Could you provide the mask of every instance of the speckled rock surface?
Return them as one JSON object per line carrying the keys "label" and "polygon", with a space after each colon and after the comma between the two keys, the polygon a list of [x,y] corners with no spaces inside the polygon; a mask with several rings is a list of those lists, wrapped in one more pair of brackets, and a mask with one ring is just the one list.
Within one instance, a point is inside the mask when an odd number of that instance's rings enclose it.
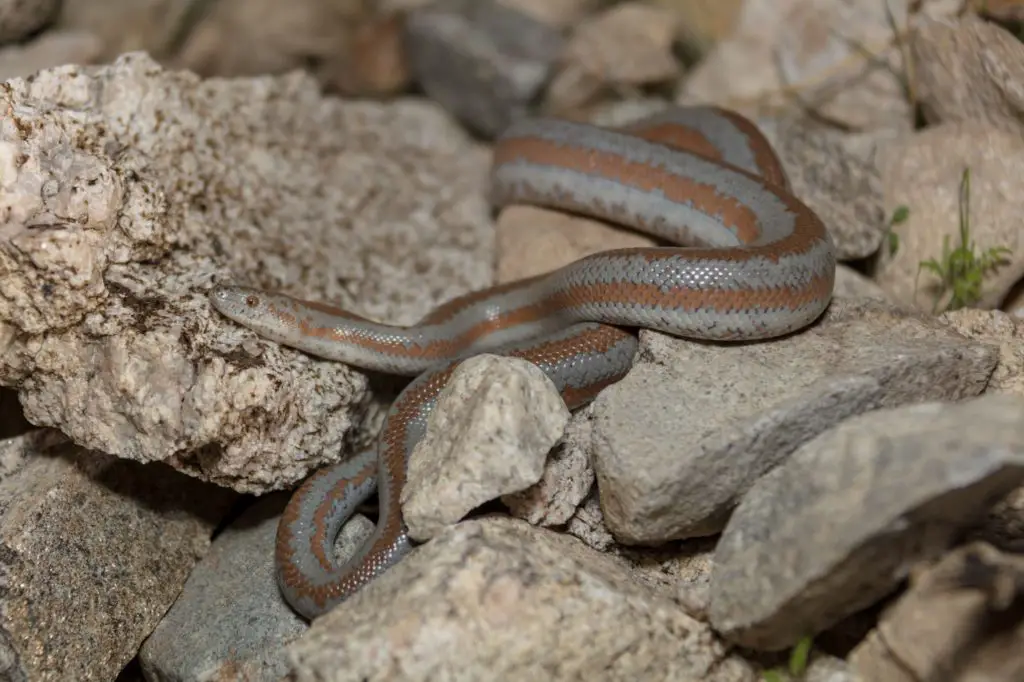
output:
{"label": "speckled rock surface", "polygon": [[748,664],[722,646],[707,625],[685,614],[669,591],[647,588],[632,580],[626,562],[594,552],[576,539],[505,517],[466,521],[445,530],[336,609],[317,619],[305,635],[289,647],[296,682],[372,682],[399,679],[415,682],[443,679],[455,682],[478,680],[701,680],[707,682],[754,682],[759,678]]}
{"label": "speckled rock surface", "polygon": [[0,443],[0,570],[5,586],[0,598],[0,654],[4,679],[46,682],[114,680],[176,598],[198,557],[208,549],[210,535],[236,495],[157,465],[146,466],[75,447],[52,430],[37,430]]}
{"label": "speckled rock surface", "polygon": [[439,396],[423,436],[410,455],[406,483],[401,496],[402,511],[412,539],[424,542],[448,525],[455,523],[473,509],[504,494],[519,492],[540,481],[550,451],[562,436],[570,414],[555,385],[537,366],[524,360],[485,354],[467,359],[454,371],[449,382]]}
{"label": "speckled rock surface", "polygon": [[991,345],[999,349],[999,360],[985,388],[988,393],[1010,393],[1024,397],[1024,320],[1000,311],[990,311],[967,308],[943,313],[937,319],[966,337]]}
{"label": "speckled rock surface", "polygon": [[238,282],[352,307],[357,313],[396,323],[411,323],[447,297],[490,284],[491,226],[483,188],[487,158],[438,108],[424,102],[352,103],[322,97],[308,76],[202,81],[190,73],[165,71],[144,55],[131,54],[106,67],[49,69],[30,81],[12,80],[0,93],[0,106],[15,113],[0,119],[0,381],[18,389],[29,420],[60,429],[87,447],[142,461],[163,460],[193,475],[241,490],[257,492],[292,483],[323,463],[336,460],[346,444],[367,434],[359,427],[376,419],[377,407],[362,373],[263,341],[211,310],[206,293],[217,282]]}
{"label": "speckled rock surface", "polygon": [[994,502],[1024,481],[1024,398],[1007,394],[986,396],[957,403],[926,402],[861,414],[807,443],[784,464],[759,480],[736,510],[716,547],[709,620],[718,632],[744,647],[779,650],[792,645],[806,633],[815,633],[864,608],[895,590],[916,562],[937,559],[957,541],[959,533],[978,520]]}
{"label": "speckled rock surface", "polygon": [[970,13],[965,13],[962,17],[924,20],[908,37],[908,46],[915,66],[915,90],[925,118],[930,122],[982,122],[1005,130],[1020,131],[1024,103],[1021,88],[1024,83],[1024,45],[1010,30]]}

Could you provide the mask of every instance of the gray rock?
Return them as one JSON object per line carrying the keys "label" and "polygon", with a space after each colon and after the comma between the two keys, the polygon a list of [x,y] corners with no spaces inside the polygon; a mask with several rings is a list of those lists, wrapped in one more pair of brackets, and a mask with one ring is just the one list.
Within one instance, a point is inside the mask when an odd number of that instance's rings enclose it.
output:
{"label": "gray rock", "polygon": [[1024,114],[1024,46],[1010,31],[971,12],[967,12],[958,17],[923,19],[909,35],[908,45],[914,65],[914,80],[915,94],[924,116],[930,123],[949,122],[973,122],[986,124],[1010,131],[1021,132],[1021,118]]}
{"label": "gray rock", "polygon": [[750,114],[766,110],[814,111],[820,117],[850,130],[911,129],[913,117],[905,91],[899,47],[893,37],[887,10],[893,11],[898,26],[913,26],[924,16],[948,16],[961,10],[963,0],[926,0],[908,17],[907,2],[851,2],[831,0],[808,6],[807,0],[745,0],[727,36],[717,41],[695,66],[684,75],[679,92],[679,103],[716,102],[738,107]]}
{"label": "gray rock", "polygon": [[497,136],[515,119],[528,113],[530,104],[541,90],[563,48],[563,38],[558,30],[497,0],[440,0],[411,11],[406,20],[406,47],[410,66],[415,78],[430,98],[440,103],[453,115],[479,134],[489,137]]}
{"label": "gray rock", "polygon": [[847,418],[877,408],[927,400],[955,400],[981,393],[999,357],[996,347],[968,340],[924,315],[898,310],[880,301],[837,299],[817,326],[769,344],[707,345],[644,332],[636,366],[625,379],[605,390],[593,404],[594,422],[592,452],[606,525],[620,543],[649,544],[720,532],[734,505],[760,476],[784,461],[799,446]]}
{"label": "gray rock", "polygon": [[543,474],[549,453],[562,436],[570,415],[555,385],[536,365],[520,359],[484,354],[467,359],[458,366],[438,398],[423,436],[410,455],[406,484],[401,495],[402,510],[411,538],[424,542],[446,526],[455,523],[473,509],[504,494],[518,492],[538,482]]}
{"label": "gray rock", "polygon": [[957,403],[929,402],[873,411],[850,419],[805,444],[782,465],[756,482],[735,511],[717,546],[711,588],[710,621],[716,630],[741,646],[777,651],[793,644],[803,635],[815,634],[893,592],[917,561],[934,559],[947,550],[958,534],[979,520],[997,500],[1024,482],[1024,398],[1008,395],[990,395]]}
{"label": "gray rock", "polygon": [[[308,624],[286,605],[277,587],[274,571],[274,545],[278,521],[290,494],[277,493],[261,498],[215,540],[209,552],[191,573],[174,605],[147,640],[138,654],[148,682],[166,682],[241,679],[251,682],[280,680],[289,670],[285,647],[308,629]],[[358,515],[344,526],[335,553],[344,558],[354,554],[357,544],[372,531],[372,523],[365,517]]]}
{"label": "gray rock", "polygon": [[874,281],[852,268],[841,264],[837,264],[835,285],[833,292],[833,297],[854,298],[872,298],[888,302],[887,294]]}
{"label": "gray rock", "polygon": [[676,680],[683,682],[755,682],[758,678],[750,665],[723,647],[707,625],[685,614],[668,591],[647,588],[634,581],[625,562],[593,551],[577,539],[504,517],[466,521],[446,529],[337,608],[314,621],[308,632],[290,646],[295,682],[363,682],[401,679],[407,682],[493,680]]}
{"label": "gray rock", "polygon": [[70,444],[53,430],[38,430],[0,443],[0,570],[4,588],[0,598],[0,659],[3,679],[48,682],[115,679],[174,601],[199,556],[207,550],[210,536],[236,495],[197,481],[158,464],[144,465],[85,450]]}

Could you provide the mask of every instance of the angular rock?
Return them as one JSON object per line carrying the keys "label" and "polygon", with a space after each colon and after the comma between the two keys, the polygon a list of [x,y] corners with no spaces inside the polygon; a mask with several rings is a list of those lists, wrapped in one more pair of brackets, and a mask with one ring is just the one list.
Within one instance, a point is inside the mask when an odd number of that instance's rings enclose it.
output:
{"label": "angular rock", "polygon": [[445,299],[491,283],[492,230],[485,195],[487,156],[435,106],[418,102],[350,103],[324,97],[311,77],[296,73],[280,78],[201,80],[191,73],[166,71],[144,55],[132,54],[104,67],[64,67],[43,72],[31,80],[11,80],[0,94],[0,109],[17,112],[0,118],[0,230],[0,384],[16,387],[31,422],[56,428],[88,447],[140,461],[162,460],[195,476],[250,493],[286,486],[341,456],[343,447],[366,436],[380,408],[364,373],[262,340],[214,311],[206,297],[214,283],[235,282],[335,303],[367,316],[400,324],[410,324]]}
{"label": "angular rock", "polygon": [[968,308],[943,313],[937,319],[964,336],[995,347],[999,349],[999,359],[985,389],[985,393],[1010,393],[1024,397],[1024,320],[1000,311],[990,311]]}
{"label": "angular rock", "polygon": [[546,89],[543,110],[556,115],[570,115],[575,110],[588,104],[600,95],[627,89],[635,89],[672,83],[683,69],[672,50],[676,34],[676,17],[671,11],[643,2],[632,1],[615,4],[580,22],[575,28],[559,61],[559,70]]}
{"label": "angular rock", "polygon": [[948,16],[960,10],[961,0],[926,0],[909,19],[906,12],[906,3],[823,1],[809,4],[806,0],[749,0],[744,3],[728,37],[720,41],[684,76],[678,100],[682,103],[707,102],[734,104],[744,112],[755,115],[758,109],[812,107],[819,115],[854,130],[889,129],[909,131],[913,120],[901,77],[905,69],[885,10],[892,9],[897,27],[913,26],[925,16]]}
{"label": "angular rock", "polygon": [[410,682],[443,679],[453,682],[488,679],[503,680],[555,679],[566,680],[668,680],[714,682],[755,682],[758,678],[751,666],[722,646],[707,625],[684,614],[670,593],[637,585],[622,561],[594,552],[574,538],[504,517],[465,521],[442,532],[334,610],[314,621],[309,631],[290,646],[295,682],[374,682],[399,678]]}
{"label": "angular rock", "polygon": [[410,11],[406,21],[406,47],[414,77],[430,98],[440,103],[454,116],[476,132],[486,137],[497,136],[514,120],[528,113],[531,102],[541,90],[563,48],[563,38],[558,30],[497,0],[439,0]]}
{"label": "angular rock", "polygon": [[[1000,311],[990,311],[967,308],[943,313],[937,319],[966,337],[997,347],[999,351],[999,359],[985,389],[986,394],[1007,393],[1024,398],[1024,320]],[[971,535],[1008,551],[1024,551],[1024,486],[1014,491],[993,507]]]}
{"label": "angular rock", "polygon": [[207,550],[210,536],[236,495],[202,483],[157,464],[145,466],[76,447],[51,430],[38,430],[0,443],[0,569],[5,587],[0,599],[0,652],[5,679],[62,682],[66,680],[114,680],[174,601],[198,557]]}
{"label": "angular rock", "polygon": [[874,281],[850,267],[841,264],[837,264],[835,285],[833,291],[833,296],[839,298],[858,299],[871,298],[884,301],[888,301],[887,295]]}
{"label": "angular rock", "polygon": [[967,339],[922,314],[903,312],[877,300],[836,299],[821,321],[803,332],[767,343],[723,346],[694,343],[644,331],[635,368],[620,382],[604,390],[593,404],[594,424],[591,450],[606,525],[621,544],[651,544],[720,532],[732,508],[760,476],[782,462],[802,444],[851,416],[879,408],[926,400],[955,400],[980,394],[999,357],[994,347]]}
{"label": "angular rock", "polygon": [[1024,678],[1024,620],[1020,616],[1020,600],[1024,591],[1024,558],[1018,555],[1002,554],[984,543],[973,543],[959,548],[930,566],[920,568],[912,578],[909,590],[883,614],[877,628],[850,653],[850,663],[865,679],[874,682],[917,682],[921,680],[983,680],[987,682],[1016,682]]}
{"label": "angular rock", "polygon": [[976,122],[1019,133],[1024,112],[1024,46],[1017,37],[1002,27],[968,12],[957,18],[925,19],[910,33],[908,43],[914,64],[914,90],[924,116],[930,123],[949,122]]}
{"label": "angular rock", "polygon": [[944,553],[963,531],[979,520],[996,501],[1024,482],[1024,398],[1008,395],[990,395],[957,403],[926,402],[873,411],[849,419],[803,445],[785,463],[759,480],[744,497],[724,530],[716,550],[709,614],[714,629],[742,647],[778,651],[792,645],[803,635],[813,635],[893,592],[915,562],[932,560]]}
{"label": "angular rock", "polygon": [[[149,680],[218,680],[241,679],[251,682],[280,680],[290,669],[284,648],[308,629],[307,623],[286,604],[279,592],[274,573],[274,545],[278,521],[289,494],[276,493],[261,498],[216,538],[208,552],[191,573],[174,605],[146,641],[139,653],[142,668]],[[373,524],[364,516],[356,515],[343,528],[336,544],[336,554],[342,560],[354,554],[360,542],[372,532]]]}
{"label": "angular rock", "polygon": [[549,452],[561,438],[570,414],[556,387],[537,366],[524,360],[485,354],[472,357],[461,363],[440,395],[429,418],[426,432],[409,457],[407,484],[400,495],[404,518],[413,540],[425,541],[475,508],[502,495],[520,491],[538,482],[543,474]]}

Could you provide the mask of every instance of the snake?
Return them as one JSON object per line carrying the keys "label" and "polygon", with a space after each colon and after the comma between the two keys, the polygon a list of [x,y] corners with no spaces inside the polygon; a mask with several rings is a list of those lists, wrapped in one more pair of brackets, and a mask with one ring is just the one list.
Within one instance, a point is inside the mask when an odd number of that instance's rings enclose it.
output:
{"label": "snake", "polygon": [[[698,342],[746,342],[778,339],[812,326],[831,302],[836,266],[835,246],[827,228],[813,210],[794,195],[782,162],[758,127],[740,113],[714,105],[672,106],[617,127],[544,116],[524,117],[513,122],[493,141],[488,192],[494,210],[526,204],[615,224],[647,234],[655,245],[596,251],[550,271],[463,294],[437,306],[416,323],[407,326],[382,323],[332,305],[238,284],[216,284],[209,293],[212,308],[260,337],[321,359],[411,379],[390,405],[374,445],[312,473],[291,495],[278,522],[274,553],[276,582],[289,607],[312,621],[359,591],[416,549],[399,506],[409,457],[423,436],[436,400],[460,364],[470,357],[486,353],[533,362],[550,379],[570,410],[582,406],[629,373],[639,347],[639,331],[644,329]],[[347,520],[376,492],[378,512],[375,528],[345,562],[334,557],[334,543]]]}

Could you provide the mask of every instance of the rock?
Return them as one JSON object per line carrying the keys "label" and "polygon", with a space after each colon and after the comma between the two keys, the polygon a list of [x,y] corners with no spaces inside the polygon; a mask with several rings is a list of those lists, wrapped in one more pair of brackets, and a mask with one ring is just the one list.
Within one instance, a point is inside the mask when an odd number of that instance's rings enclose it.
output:
{"label": "rock", "polygon": [[543,109],[549,114],[568,115],[607,93],[667,84],[675,80],[683,69],[672,50],[676,33],[675,16],[672,12],[643,2],[630,1],[614,5],[580,22],[566,45],[558,71],[546,89]]}
{"label": "rock", "polygon": [[[921,262],[931,259],[943,260],[943,240],[948,239],[950,250],[961,245],[961,208],[967,206],[970,238],[977,256],[993,247],[1002,246],[1011,249],[1003,265],[985,274],[976,307],[996,308],[1024,273],[1024,234],[1019,227],[1019,205],[1014,199],[1006,179],[1024,173],[1024,140],[1019,133],[998,129],[983,121],[938,124],[908,136],[886,148],[880,160],[887,216],[902,204],[909,208],[908,219],[892,228],[899,240],[896,254],[884,248],[878,259],[875,280],[895,300],[904,305],[942,311],[950,302],[949,293],[939,288],[939,278],[927,270],[919,273]],[[969,203],[961,203],[964,170],[970,170]]]}
{"label": "rock", "polygon": [[874,281],[850,267],[837,263],[835,283],[833,291],[833,297],[850,298],[869,298],[889,302],[888,298],[884,291]]}
{"label": "rock", "polygon": [[996,501],[1024,482],[1024,398],[1008,395],[991,395],[956,403],[925,402],[869,412],[849,419],[806,443],[782,465],[759,480],[744,497],[723,532],[716,550],[711,590],[710,621],[717,631],[742,647],[778,651],[793,644],[802,636],[815,634],[890,594],[905,577],[911,563],[936,559]]}
{"label": "rock", "polygon": [[24,45],[13,45],[0,49],[0,81],[18,77],[27,77],[40,70],[71,63],[80,64],[88,64],[97,61],[102,47],[97,37],[86,32],[77,31],[48,31],[36,39]]}
{"label": "rock", "polygon": [[410,101],[348,103],[323,96],[309,76],[202,81],[189,72],[167,72],[143,55],[126,55],[107,67],[65,67],[41,72],[35,79],[9,81],[0,98],[17,116],[0,118],[0,273],[0,384],[16,387],[29,421],[57,428],[88,447],[139,461],[164,461],[195,476],[248,493],[285,487],[341,456],[344,446],[366,439],[381,408],[364,374],[339,363],[322,361],[262,339],[213,311],[207,293],[218,282],[235,282],[335,303],[377,319],[408,325],[444,300],[491,283],[492,228],[485,196],[487,156],[434,105]]}
{"label": "rock", "polygon": [[281,3],[276,0],[220,0],[199,5],[193,0],[75,0],[63,3],[58,26],[63,29],[88,31],[100,38],[104,50],[99,60],[110,63],[125,52],[144,51],[170,68],[191,70],[201,75],[226,77],[280,75],[299,69],[311,71],[321,83],[349,57],[354,35],[367,19],[371,3],[361,0],[293,0]]}
{"label": "rock", "polygon": [[591,450],[606,524],[619,543],[652,544],[721,532],[729,513],[759,477],[786,460],[800,445],[851,417],[872,410],[926,400],[957,400],[980,394],[997,361],[997,349],[963,337],[926,316],[896,309],[880,301],[837,299],[815,327],[768,344],[706,345],[641,331],[641,349],[629,375],[603,392],[593,403],[594,424]]}
{"label": "rock", "polygon": [[475,132],[486,137],[496,137],[514,120],[529,113],[531,104],[546,82],[555,62],[563,48],[563,40],[558,30],[495,0],[439,0],[409,12],[406,22],[406,46],[414,78],[430,98],[440,103],[454,116]]}
{"label": "rock", "polygon": [[17,42],[35,32],[50,23],[61,7],[61,0],[0,0],[0,45]]}
{"label": "rock", "polygon": [[707,622],[707,610],[710,594],[710,579],[714,563],[714,551],[717,538],[700,538],[673,546],[653,550],[648,548],[640,549],[618,546],[612,547],[612,553],[621,557],[629,562],[634,580],[650,587],[671,592],[686,614]]}
{"label": "rock", "polygon": [[907,132],[913,124],[901,77],[904,67],[886,11],[890,7],[897,26],[915,25],[925,16],[949,16],[960,9],[960,0],[930,0],[923,2],[908,22],[905,2],[876,2],[852,3],[839,0],[812,2],[805,0],[748,0],[744,5],[729,36],[718,43],[683,77],[678,102],[682,104],[711,102],[735,108],[751,116],[760,110],[801,108],[804,103],[824,117],[850,130],[888,129]]}
{"label": "rock", "polygon": [[0,600],[0,651],[6,679],[49,681],[114,680],[177,597],[197,558],[207,550],[210,535],[236,496],[157,465],[146,466],[78,448],[52,430],[36,430],[21,437],[0,442],[0,569],[5,587]]}
{"label": "rock", "polygon": [[468,358],[456,368],[430,415],[426,432],[410,455],[406,482],[401,498],[404,519],[414,540],[425,541],[487,501],[525,489],[541,479],[548,454],[561,437],[570,414],[554,384],[537,366],[524,360],[484,354]]}
{"label": "rock", "polygon": [[1024,657],[1020,654],[1024,639],[1024,621],[1019,616],[1019,601],[1024,590],[1024,557],[1002,553],[983,543],[973,543],[959,548],[929,566],[920,567],[912,577],[910,588],[897,602],[886,609],[876,630],[850,653],[850,661],[854,669],[871,682],[916,682],[920,680],[984,680],[988,682],[1013,682],[1024,678]]}
{"label": "rock", "polygon": [[948,325],[961,335],[981,342],[999,349],[999,356],[997,364],[989,379],[985,389],[985,393],[1009,393],[1024,397],[1024,321],[1002,312],[967,308],[948,312],[938,316],[937,320]]}
{"label": "rock", "polygon": [[653,239],[639,232],[597,220],[528,205],[511,205],[498,212],[496,233],[497,249],[496,282],[503,283],[546,273],[587,255],[611,249],[650,246],[655,244]]}
{"label": "rock", "polygon": [[947,122],[970,122],[989,125],[1020,134],[1021,130],[1020,118],[1024,113],[1024,49],[1017,37],[1001,27],[967,12],[959,18],[923,20],[910,34],[908,42],[914,64],[914,91],[925,119],[932,123]]}
{"label": "rock", "polygon": [[585,406],[569,419],[561,441],[550,453],[540,480],[523,490],[503,495],[501,499],[512,515],[533,524],[547,527],[563,525],[572,517],[592,489],[595,476],[586,447],[590,440],[590,425],[589,411]]}
{"label": "rock", "polygon": [[306,634],[290,646],[295,682],[406,680],[410,682],[443,679],[452,681],[490,679],[639,680],[644,679],[699,680],[710,682],[754,682],[758,679],[751,666],[722,646],[705,624],[684,614],[670,594],[636,584],[623,561],[594,552],[574,538],[505,518],[490,518],[463,522],[442,532],[334,610],[317,619]]}
{"label": "rock", "polygon": [[587,545],[599,551],[606,551],[613,548],[615,544],[615,539],[604,524],[603,514],[601,510],[599,497],[595,489],[576,510],[573,516],[566,525],[567,532],[583,541]]}
{"label": "rock", "polygon": [[[278,522],[288,495],[277,493],[261,498],[220,534],[190,575],[174,605],[146,641],[138,655],[148,680],[214,680],[243,679],[249,682],[280,680],[290,670],[284,648],[307,630],[308,626],[285,602],[279,592],[274,573],[274,545]],[[342,561],[354,554],[360,543],[372,532],[373,524],[365,517],[357,514],[343,527],[336,546],[336,553]]]}
{"label": "rock", "polygon": [[[282,75],[295,70],[307,71],[323,85],[337,84],[340,73],[347,77],[343,84],[365,92],[369,85],[395,87],[394,77],[402,84],[407,76],[391,60],[395,59],[396,36],[391,35],[386,14],[378,15],[372,12],[372,3],[362,0],[293,0],[285,3],[274,0],[219,0],[197,12],[193,3],[185,25],[178,29],[180,45],[169,44],[168,66],[188,69],[205,76],[237,77],[242,76]],[[377,52],[366,47],[366,39],[378,38]],[[166,20],[158,20],[153,27],[164,27]]]}

